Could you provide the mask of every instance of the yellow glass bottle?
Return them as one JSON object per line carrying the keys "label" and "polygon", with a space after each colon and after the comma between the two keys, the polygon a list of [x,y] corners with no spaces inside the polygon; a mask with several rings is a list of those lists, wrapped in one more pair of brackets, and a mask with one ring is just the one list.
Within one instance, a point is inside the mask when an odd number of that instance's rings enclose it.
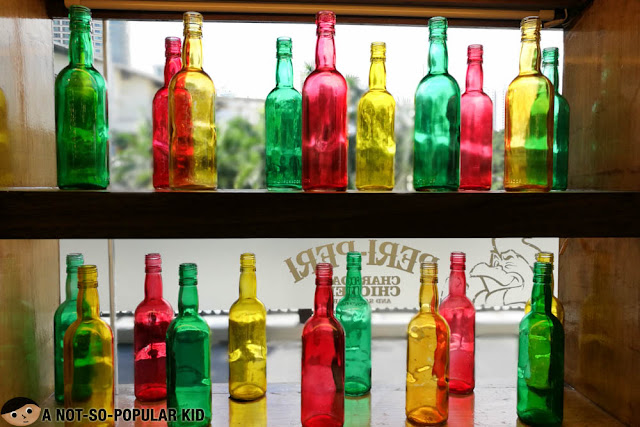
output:
{"label": "yellow glass bottle", "polygon": [[203,16],[196,12],[186,12],[183,17],[184,23],[184,41],[182,53],[182,69],[174,75],[169,84],[169,137],[170,141],[169,168],[169,184],[172,189],[191,190],[217,189],[215,106],[215,89],[212,80],[203,70],[202,47],[202,32]]}
{"label": "yellow glass bottle", "polygon": [[[113,354],[113,336],[110,326],[100,319],[100,314],[97,275],[97,268],[93,265],[82,265],[78,270],[77,320],[68,327],[64,337],[64,399],[66,408],[82,409],[86,415],[90,416],[90,408],[99,411],[104,409],[106,415],[114,415],[114,377]],[[94,427],[114,426],[113,418],[108,418],[104,421],[97,421],[89,423]],[[87,420],[80,419],[73,423],[67,423],[67,426],[87,426]]]}
{"label": "yellow glass bottle", "polygon": [[[551,274],[551,295],[552,293],[551,310],[552,314],[564,325],[564,309],[562,303],[553,295],[554,291],[554,282],[553,271]],[[536,261],[541,262],[550,263],[553,267],[554,261],[554,257],[553,253],[545,252],[541,252],[536,255]],[[531,311],[531,298],[526,302],[525,309],[525,315]]]}
{"label": "yellow glass bottle", "polygon": [[408,326],[406,396],[406,416],[410,423],[421,425],[434,425],[443,423],[448,419],[449,377],[449,354],[450,332],[447,322],[438,312],[437,263],[431,262],[421,263],[420,311],[413,318]]}
{"label": "yellow glass bottle", "polygon": [[233,399],[229,399],[229,427],[267,427],[267,398],[266,396],[253,401],[237,401]]}
{"label": "yellow glass bottle", "polygon": [[255,255],[251,253],[243,253],[240,258],[241,270],[238,300],[231,306],[229,314],[229,341],[228,345],[229,367],[229,394],[233,399],[242,400],[255,400],[265,395],[267,386],[266,373],[267,344],[266,335],[266,311],[264,305],[257,299],[256,262]]}
{"label": "yellow glass bottle", "polygon": [[369,89],[359,101],[357,117],[356,152],[356,186],[357,190],[384,191],[394,190],[394,162],[396,150],[394,120],[395,122],[395,101],[393,97],[386,89],[386,71],[385,67],[386,53],[386,45],[382,42],[372,42],[371,47],[371,62],[369,78]]}

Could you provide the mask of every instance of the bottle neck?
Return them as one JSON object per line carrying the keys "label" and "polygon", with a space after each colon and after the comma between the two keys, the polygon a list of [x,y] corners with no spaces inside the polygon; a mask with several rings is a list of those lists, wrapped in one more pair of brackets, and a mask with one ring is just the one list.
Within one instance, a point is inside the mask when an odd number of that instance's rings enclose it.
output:
{"label": "bottle neck", "polygon": [[438,311],[439,299],[437,289],[437,276],[425,276],[421,278],[420,297],[420,311],[424,313],[435,313]]}
{"label": "bottle neck", "polygon": [[457,296],[466,296],[466,280],[465,273],[464,269],[455,268],[452,266],[449,278],[449,294]]}
{"label": "bottle neck", "polygon": [[166,61],[164,71],[164,86],[167,88],[172,78],[182,67],[182,63],[180,55],[175,55],[173,54],[166,57]]}
{"label": "bottle neck", "polygon": [[291,56],[287,55],[278,56],[276,71],[276,86],[279,88],[289,88],[293,87],[293,69]]}
{"label": "bottle neck", "polygon": [[540,46],[538,38],[528,38],[522,40],[519,67],[519,75],[526,75],[535,74],[540,72]]}
{"label": "bottle neck", "polygon": [[77,268],[67,269],[67,274],[65,288],[66,300],[76,300],[78,293],[78,273]]}
{"label": "bottle neck", "polygon": [[466,91],[482,91],[483,87],[483,72],[482,61],[477,60],[469,61],[466,77]]}
{"label": "bottle neck", "polygon": [[315,293],[314,306],[314,315],[321,317],[329,317],[329,315],[333,313],[333,308],[334,304],[333,295],[331,284],[317,284]]}
{"label": "bottle neck", "polygon": [[180,287],[178,300],[179,314],[182,315],[188,314],[193,315],[197,315],[199,306],[198,299],[198,293],[196,285],[181,285]]}
{"label": "bottle neck", "polygon": [[347,268],[346,287],[346,296],[349,297],[357,296],[361,296],[362,292],[362,282],[361,269],[357,268]]}
{"label": "bottle neck", "polygon": [[99,319],[100,317],[99,296],[97,286],[93,286],[83,287],[79,289],[77,303],[77,315],[84,320],[93,319]]}
{"label": "bottle neck", "polygon": [[69,57],[70,63],[76,66],[80,66],[91,67],[93,62],[93,48],[91,38],[90,29],[87,25],[87,28],[75,29],[71,30],[69,45]]}
{"label": "bottle neck", "polygon": [[543,75],[549,79],[557,93],[559,93],[558,82],[559,84],[559,77],[558,64],[556,63],[543,62],[542,67],[542,71]]}
{"label": "bottle neck", "polygon": [[318,36],[316,48],[316,69],[333,70],[336,68],[336,63],[335,44],[333,34],[329,32],[321,32]]}
{"label": "bottle neck", "polygon": [[372,59],[371,64],[369,78],[369,90],[386,90],[386,70],[385,61],[382,59]]}
{"label": "bottle neck", "polygon": [[546,279],[542,276],[534,276],[534,283],[532,291],[531,306],[532,311],[540,313],[551,313],[552,288],[551,288],[550,279]]}
{"label": "bottle neck", "polygon": [[255,299],[257,294],[257,281],[256,276],[255,267],[242,267],[241,272],[239,286],[239,293],[240,299]]}
{"label": "bottle neck", "polygon": [[429,74],[443,74],[448,72],[448,55],[446,41],[444,37],[431,38],[429,49]]}
{"label": "bottle neck", "polygon": [[161,299],[163,296],[163,287],[161,271],[160,269],[155,269],[151,271],[147,271],[145,278],[145,300],[157,299]]}
{"label": "bottle neck", "polygon": [[183,69],[191,70],[202,70],[202,38],[201,33],[197,35],[186,33],[182,54]]}

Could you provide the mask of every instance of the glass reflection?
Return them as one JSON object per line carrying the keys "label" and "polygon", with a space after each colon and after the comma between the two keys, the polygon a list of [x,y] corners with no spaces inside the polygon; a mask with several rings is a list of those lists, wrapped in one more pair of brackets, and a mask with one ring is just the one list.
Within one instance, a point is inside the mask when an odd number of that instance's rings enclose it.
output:
{"label": "glass reflection", "polygon": [[267,400],[266,396],[257,400],[245,402],[229,399],[229,426],[232,427],[267,427]]}
{"label": "glass reflection", "polygon": [[370,393],[364,396],[356,397],[345,396],[345,420],[344,427],[371,427],[371,395]]}
{"label": "glass reflection", "polygon": [[450,394],[449,403],[449,418],[448,422],[450,426],[461,427],[474,427],[475,394],[474,393],[466,395],[458,395]]}
{"label": "glass reflection", "polygon": [[158,419],[162,410],[166,411],[166,400],[162,400],[153,402],[142,402],[136,399],[134,402],[134,410],[140,410],[140,412],[134,421],[134,427],[167,427],[167,421],[154,421],[154,419]]}

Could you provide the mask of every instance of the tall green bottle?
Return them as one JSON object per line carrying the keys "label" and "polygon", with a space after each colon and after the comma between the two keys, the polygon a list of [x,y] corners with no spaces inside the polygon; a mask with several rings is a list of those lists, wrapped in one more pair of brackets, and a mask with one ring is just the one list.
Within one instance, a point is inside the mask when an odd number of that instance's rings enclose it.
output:
{"label": "tall green bottle", "polygon": [[460,106],[461,98],[459,86],[455,80],[448,72],[448,57],[446,40],[447,20],[443,17],[434,17],[429,20],[430,43],[429,50],[429,71],[419,84],[415,96],[414,161],[413,186],[418,191],[440,191],[457,190],[459,185],[460,139]]}
{"label": "tall green bottle", "polygon": [[[179,282],[180,288],[178,301],[179,313],[169,326],[167,333],[166,349],[167,353],[166,365],[167,369],[167,408],[174,408],[177,412],[177,420],[169,423],[170,427],[185,426],[207,426],[211,422],[212,404],[212,397],[210,363],[210,329],[207,323],[198,313],[197,268],[196,264],[186,263],[179,266]],[[182,417],[183,410],[194,409],[193,416],[197,417],[198,410],[204,410],[204,419],[197,421],[191,421]]]}
{"label": "tall green bottle", "polygon": [[361,256],[360,252],[348,252],[347,257],[346,293],[336,306],[336,316],[345,331],[345,393],[349,396],[359,396],[368,393],[371,388],[371,309],[368,302],[362,295]]}
{"label": "tall green bottle", "polygon": [[553,190],[566,190],[568,185],[568,157],[569,135],[570,111],[568,101],[560,93],[558,65],[558,47],[550,47],[543,50],[542,72],[544,76],[548,78],[554,87],[554,132],[553,155]]}
{"label": "tall green bottle", "polygon": [[266,184],[268,190],[275,191],[300,190],[301,186],[302,102],[301,94],[293,86],[292,41],[287,37],[279,37],[276,44],[277,52],[276,86],[268,95],[265,102],[266,132]]}
{"label": "tall green bottle", "polygon": [[562,323],[551,313],[552,301],[551,283],[553,268],[551,263],[537,262],[534,265],[534,281],[531,300],[531,312],[525,315],[519,325],[519,343],[517,393],[517,415],[524,423],[532,425],[561,425],[563,418],[564,365],[564,333]]}
{"label": "tall green bottle", "polygon": [[67,329],[77,318],[77,311],[78,277],[78,267],[84,263],[83,255],[79,253],[73,253],[66,256],[66,270],[67,274],[65,287],[66,297],[64,302],[62,302],[55,312],[54,317],[54,363],[55,385],[55,399],[60,404],[64,403],[64,336]]}
{"label": "tall green bottle", "polygon": [[109,184],[109,164],[107,98],[107,92],[104,79],[93,66],[93,50],[91,38],[91,11],[86,7],[72,5],[70,9],[69,65],[58,74],[55,83],[55,108],[57,155],[57,186],[62,189],[105,189]]}

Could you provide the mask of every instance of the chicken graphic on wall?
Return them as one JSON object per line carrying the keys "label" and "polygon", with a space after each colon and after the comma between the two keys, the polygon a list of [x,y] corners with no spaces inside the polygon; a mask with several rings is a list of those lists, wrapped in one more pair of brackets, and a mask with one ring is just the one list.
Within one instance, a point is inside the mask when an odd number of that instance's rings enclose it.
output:
{"label": "chicken graphic on wall", "polygon": [[533,279],[533,266],[536,255],[541,249],[529,241],[533,239],[493,238],[492,243],[492,248],[489,253],[489,262],[482,262],[474,265],[469,272],[469,288],[467,294],[476,307],[508,306],[518,304],[524,304],[530,298]]}

